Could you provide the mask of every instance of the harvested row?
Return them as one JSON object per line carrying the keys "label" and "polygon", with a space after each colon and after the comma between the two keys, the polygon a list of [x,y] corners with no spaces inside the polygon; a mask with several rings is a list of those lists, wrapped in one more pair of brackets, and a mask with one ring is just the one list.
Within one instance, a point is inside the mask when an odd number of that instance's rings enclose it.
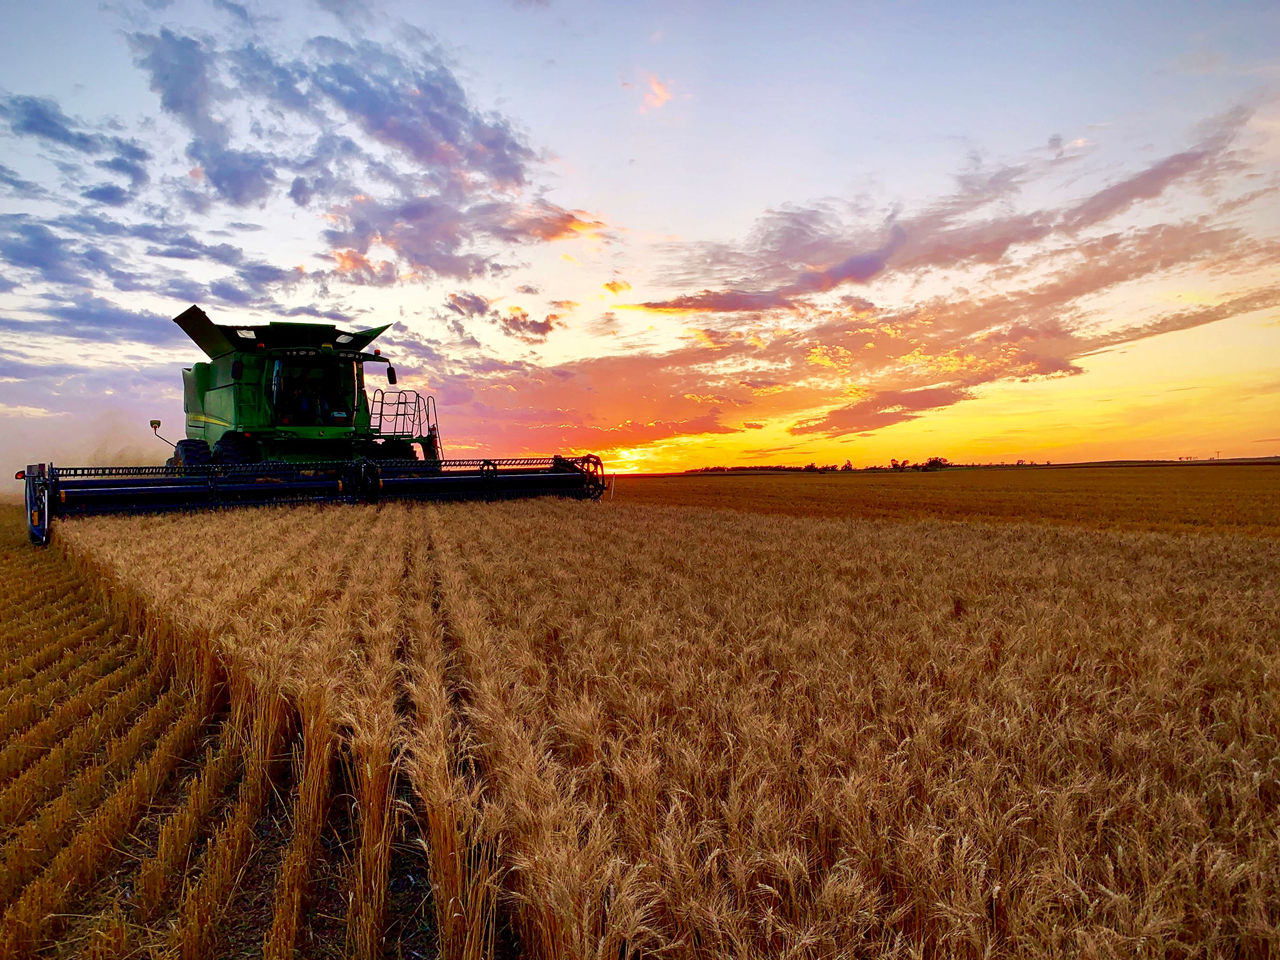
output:
{"label": "harvested row", "polygon": [[150,754],[96,810],[73,839],[0,918],[0,958],[30,957],[47,941],[57,935],[68,914],[68,907],[76,902],[116,854],[118,845],[146,812],[148,805],[164,788],[180,762],[193,751],[200,733],[206,722],[209,705],[196,698]]}
{"label": "harvested row", "polygon": [[[135,884],[136,919],[143,924],[149,924],[159,916],[174,889],[188,873],[199,836],[218,808],[226,791],[240,771],[242,757],[239,737],[223,736],[217,750],[210,746],[198,773],[188,781],[184,804],[160,827],[155,853],[143,860],[138,869]],[[117,916],[118,922],[124,922],[123,916]]]}
{"label": "harvested row", "polygon": [[55,707],[48,716],[8,742],[0,751],[0,785],[8,782],[45,754],[76,727],[89,719],[112,697],[144,673],[148,665],[148,656],[138,654]]}
{"label": "harvested row", "polygon": [[254,827],[266,804],[271,787],[271,765],[276,755],[285,725],[285,705],[282,699],[261,698],[255,706],[247,742],[242,747],[246,760],[238,798],[229,818],[214,838],[202,864],[198,882],[189,887],[181,905],[170,939],[172,950],[184,960],[216,956],[215,948],[242,871],[254,845]]}
{"label": "harvested row", "polygon": [[155,668],[110,700],[103,709],[77,728],[39,761],[30,767],[0,793],[0,822],[5,832],[23,821],[28,814],[56,792],[74,775],[79,779],[89,775],[90,771],[82,769],[85,760],[94,756],[101,744],[118,731],[137,710],[160,694],[165,684],[164,672]]}
{"label": "harvested row", "polygon": [[39,631],[26,634],[27,642],[9,646],[9,662],[0,672],[0,688],[7,692],[16,683],[20,683],[63,657],[67,652],[86,640],[99,639],[111,630],[109,622],[94,608],[79,607],[76,611],[68,613],[65,620],[44,623]]}
{"label": "harvested row", "polygon": [[328,817],[336,742],[330,690],[322,686],[310,690],[301,704],[303,752],[302,769],[293,806],[293,831],[276,884],[272,925],[264,947],[264,956],[270,960],[293,960],[314,864],[320,855],[319,844]]}
{"label": "harvested row", "polygon": [[2,698],[4,702],[3,712],[7,713],[15,702],[47,688],[48,684],[55,682],[67,682],[69,674],[86,664],[90,660],[102,654],[103,646],[89,641],[101,638],[105,623],[100,621],[81,630],[68,635],[61,656],[45,667],[38,668],[21,679],[15,681],[4,689]]}
{"label": "harvested row", "polygon": [[170,663],[152,660],[97,602],[97,592],[56,552],[30,549],[18,516],[6,513],[0,526],[0,572],[29,588],[8,591],[4,634],[9,661],[3,671],[5,706],[0,709],[0,731],[6,738],[0,757],[0,957],[30,957],[56,935],[116,855],[119,846],[204,728],[214,692],[172,688]]}
{"label": "harvested row", "polygon": [[0,741],[4,741],[33,724],[38,717],[45,716],[54,705],[72,693],[118,669],[127,659],[130,644],[118,642],[89,651],[89,655],[95,655],[94,659],[70,670],[65,677],[51,679],[47,682],[34,684],[35,688],[23,696],[16,697],[0,710]]}
{"label": "harvested row", "polygon": [[3,614],[3,638],[7,640],[32,624],[51,622],[57,617],[80,611],[82,605],[91,599],[92,590],[77,579],[72,571],[59,563],[56,557],[22,557],[18,552],[30,545],[15,542],[0,560],[0,574],[13,586],[0,601],[0,610]]}
{"label": "harvested row", "polygon": [[[71,839],[80,828],[86,815],[105,800],[114,781],[133,766],[178,716],[183,699],[177,690],[171,690],[143,713],[129,729],[110,743],[102,760],[83,770],[59,798],[46,805],[37,816],[25,823],[0,851],[0,862],[3,866],[0,876],[0,909],[6,906]],[[139,689],[154,693],[155,684],[152,677],[147,677],[154,682],[139,684]],[[59,782],[53,776],[48,780],[35,780],[36,784]]]}

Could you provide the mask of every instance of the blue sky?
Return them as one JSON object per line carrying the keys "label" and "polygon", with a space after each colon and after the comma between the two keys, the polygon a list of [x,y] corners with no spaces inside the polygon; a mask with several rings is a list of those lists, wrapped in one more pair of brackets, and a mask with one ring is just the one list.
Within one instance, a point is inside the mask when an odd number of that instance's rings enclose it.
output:
{"label": "blue sky", "polygon": [[0,55],[0,328],[0,443],[10,461],[164,455],[144,427],[150,415],[180,423],[180,366],[200,357],[167,320],[195,301],[224,323],[326,317],[354,327],[397,322],[386,343],[411,385],[436,393],[452,451],[510,453],[596,450],[622,470],[726,462],[883,462],[893,456],[988,460],[1271,453],[1280,432],[1279,240],[1280,10],[1266,4],[805,4],[371,4],[333,0],[291,3],[151,2],[25,5],[6,12]]}

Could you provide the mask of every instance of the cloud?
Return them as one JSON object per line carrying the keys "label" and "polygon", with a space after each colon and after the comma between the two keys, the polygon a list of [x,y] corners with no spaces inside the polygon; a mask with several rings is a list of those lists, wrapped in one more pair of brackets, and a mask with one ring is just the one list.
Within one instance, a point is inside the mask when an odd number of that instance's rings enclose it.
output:
{"label": "cloud", "polygon": [[521,186],[526,182],[526,166],[534,156],[505,119],[477,112],[450,70],[435,55],[421,51],[413,61],[384,45],[365,41],[352,45],[330,38],[316,38],[309,46],[317,59],[302,69],[315,94],[337,107],[374,139],[398,149],[425,166],[454,169],[482,175],[499,188]]}
{"label": "cloud", "polygon": [[128,37],[136,65],[148,73],[150,89],[159,95],[161,109],[181,122],[194,135],[186,150],[187,156],[197,164],[201,177],[219,197],[235,206],[244,206],[267,198],[278,180],[279,157],[252,149],[238,149],[230,146],[231,128],[226,121],[215,116],[215,103],[235,94],[217,82],[219,51],[210,43],[165,29],[154,35],[135,33]]}
{"label": "cloud", "polygon": [[233,205],[242,207],[266,199],[272,192],[279,180],[276,169],[279,161],[273,155],[252,150],[240,150],[228,148],[216,142],[197,140],[192,142],[187,151],[188,156],[199,164],[205,179],[222,198]]}
{"label": "cloud", "polygon": [[335,263],[335,269],[326,275],[324,279],[337,278],[357,286],[390,286],[398,282],[399,276],[395,264],[388,260],[374,261],[356,249],[336,249],[326,257]]}
{"label": "cloud", "polygon": [[[300,207],[328,203],[327,228],[317,232],[333,268],[313,272],[306,278],[326,295],[330,283],[385,286],[440,278],[502,277],[511,267],[497,259],[497,248],[585,237],[611,240],[601,218],[522,194],[537,156],[503,116],[478,109],[426,36],[405,33],[393,43],[314,37],[290,56],[260,42],[225,47],[217,39],[168,27],[126,36],[135,63],[158,98],[160,111],[185,129],[189,175],[159,183],[170,217],[209,215],[218,203],[243,209],[286,196]],[[122,180],[84,183],[83,168],[65,167],[82,202],[71,218],[92,219],[93,233],[113,241],[92,250],[67,216],[6,223],[0,256],[20,271],[35,271],[45,283],[84,285],[97,273],[120,289],[196,293],[268,308],[267,289],[299,283],[299,274],[246,256],[238,247],[195,240],[186,229],[155,225],[151,235],[134,223],[109,221],[110,210],[131,207],[151,184],[150,153],[133,140],[88,128],[47,98],[0,95],[0,119],[14,135],[34,138],[53,149],[94,157],[95,168]],[[220,263],[236,272],[206,285],[175,275],[183,260]],[[42,188],[0,166],[0,184],[11,197],[43,198]],[[254,15],[248,6],[226,0],[218,8],[243,23]],[[327,4],[327,9],[349,20],[363,8],[355,4]],[[159,205],[137,209],[154,226]],[[146,242],[146,258],[139,259],[138,241]],[[258,117],[272,117],[269,130]]]}
{"label": "cloud", "polygon": [[81,196],[92,201],[105,204],[109,206],[123,206],[130,200],[130,193],[117,185],[104,184],[82,191]]}
{"label": "cloud", "polygon": [[616,336],[619,323],[617,315],[611,311],[605,311],[598,317],[586,325],[586,331],[595,336]]}
{"label": "cloud", "polygon": [[[639,305],[656,313],[725,312],[796,309],[800,297],[826,292],[849,283],[864,283],[885,275],[1001,263],[1014,248],[1027,247],[1055,237],[1071,240],[1082,230],[1103,225],[1142,202],[1157,199],[1178,181],[1211,179],[1238,162],[1228,157],[1231,146],[1252,112],[1240,107],[1208,122],[1196,147],[1169,156],[1062,209],[980,215],[998,201],[1006,202],[1018,193],[1031,171],[1025,166],[1001,166],[992,171],[974,170],[958,175],[956,192],[933,201],[913,216],[891,215],[885,228],[846,225],[838,206],[824,203],[810,208],[788,207],[766,213],[743,245],[685,243],[671,248],[683,265],[666,277],[673,281],[696,280],[694,264],[701,264],[700,273],[724,276],[747,273],[784,282],[758,288],[712,289]],[[881,234],[874,248],[868,248],[868,238]],[[816,262],[831,264],[817,269],[803,265]]]}
{"label": "cloud", "polygon": [[267,307],[274,313],[282,317],[291,318],[303,316],[349,324],[355,320],[355,314],[334,308],[322,309],[313,304],[291,307],[276,304]]}
{"label": "cloud", "polygon": [[756,311],[770,309],[792,310],[798,306],[798,298],[831,290],[846,282],[867,282],[884,271],[891,256],[906,243],[907,233],[901,226],[894,224],[884,242],[873,250],[857,252],[826,268],[805,270],[790,283],[772,290],[754,291],[734,290],[718,291],[708,290],[663,301],[652,301],[641,304],[640,308],[655,312],[685,313]]}
{"label": "cloud", "polygon": [[131,190],[136,191],[145,186],[150,180],[149,174],[144,164],[125,156],[118,156],[105,160],[95,161],[95,166],[104,170],[122,175],[129,179]]}
{"label": "cloud", "polygon": [[37,418],[41,419],[64,416],[69,416],[70,413],[63,411],[53,411],[40,407],[0,403],[0,417],[11,417],[25,419]]}
{"label": "cloud", "polygon": [[667,85],[662,82],[654,75],[648,75],[647,80],[649,89],[645,92],[640,109],[642,113],[661,108],[672,96]]}
{"label": "cloud", "polygon": [[1166,333],[1189,329],[1231,318],[1280,307],[1280,284],[1274,284],[1237,295],[1218,304],[1170,313],[1147,323],[1127,325],[1116,330],[1101,334],[1085,342],[1090,353]]}
{"label": "cloud", "polygon": [[483,316],[489,312],[490,301],[479,295],[467,292],[457,294],[449,294],[446,308],[462,316],[468,317]]}
{"label": "cloud", "polygon": [[243,26],[251,27],[255,25],[257,18],[252,15],[245,5],[228,0],[212,0],[213,7],[226,13]]}
{"label": "cloud", "polygon": [[919,418],[922,412],[950,405],[971,397],[965,389],[952,387],[936,387],[912,391],[882,391],[860,401],[834,409],[821,417],[796,423],[788,431],[794,435],[820,433],[830,437],[876,430],[898,423]]}
{"label": "cloud", "polygon": [[136,64],[148,74],[150,89],[159,95],[161,109],[180,120],[199,140],[214,143],[224,143],[228,135],[226,124],[215,118],[212,113],[213,105],[222,92],[214,85],[216,52],[196,38],[177,34],[166,28],[154,35],[135,33],[128,37]]}
{"label": "cloud", "polygon": [[632,289],[631,284],[626,281],[616,279],[602,284],[603,288],[616,296],[625,291]]}
{"label": "cloud", "polygon": [[44,188],[32,181],[26,180],[20,177],[17,172],[0,163],[0,184],[9,189],[16,198],[23,199],[43,199],[47,194]]}
{"label": "cloud", "polygon": [[1194,148],[1168,156],[1142,171],[1097,192],[1063,215],[1062,229],[1077,230],[1099,223],[1127,210],[1138,202],[1158,198],[1173,183],[1193,175],[1205,176],[1214,174],[1222,162],[1224,152],[1252,115],[1252,110],[1240,107],[1210,121],[1206,136]]}
{"label": "cloud", "polygon": [[718,291],[704,290],[698,293],[680,296],[662,301],[650,301],[639,304],[640,308],[651,312],[679,314],[712,312],[723,313],[777,309],[792,310],[797,306],[791,297],[779,291],[768,291],[756,292],[733,290]]}
{"label": "cloud", "polygon": [[777,380],[754,378],[737,380],[738,384],[746,387],[756,393],[774,391],[780,388],[784,388],[788,385],[784,381]]}
{"label": "cloud", "polygon": [[[831,259],[832,267],[800,269],[770,288],[708,289],[664,302],[674,308],[718,307],[725,320],[690,329],[682,346],[664,353],[631,352],[552,367],[474,367],[464,375],[468,399],[449,411],[462,434],[516,447],[592,449],[609,456],[632,445],[726,428],[718,415],[702,421],[707,403],[722,408],[749,402],[756,417],[738,428],[744,432],[786,422],[795,437],[832,439],[878,432],[973,398],[984,383],[1082,375],[1084,356],[1163,333],[1280,306],[1280,286],[1256,283],[1219,302],[1171,311],[1157,309],[1142,285],[1173,276],[1265,276],[1280,260],[1280,249],[1243,231],[1192,217],[1183,222],[1129,225],[1106,222],[1106,229],[1074,235],[1056,227],[1079,201],[1028,215],[1007,209],[1023,173],[1004,171],[958,177],[956,193],[934,201],[913,217],[898,216],[858,253]],[[841,292],[841,277],[890,276],[910,262],[951,263],[963,273],[941,293],[913,299],[910,284],[871,298]],[[837,217],[788,211],[761,232],[796,249],[813,249],[838,236]],[[1140,304],[1134,321],[1118,325],[1111,315],[1120,296]],[[1015,236],[1034,236],[1047,224],[1054,229],[1011,258]],[[761,292],[786,296],[788,308],[739,296]],[[521,433],[492,424],[497,412],[520,419]],[[833,283],[835,296],[790,291]],[[804,454],[796,445],[758,455]],[[987,216],[984,207],[996,201],[1006,208]],[[794,279],[816,273],[820,283]],[[906,238],[892,235],[897,224]]]}
{"label": "cloud", "polygon": [[468,213],[476,220],[477,228],[497,239],[516,243],[532,241],[550,242],[583,235],[600,237],[604,234],[605,225],[602,221],[587,219],[584,211],[570,211],[540,199],[530,205],[518,206],[498,201],[473,206]]}
{"label": "cloud", "polygon": [[0,260],[11,266],[36,272],[43,280],[53,283],[79,285],[87,285],[88,281],[84,271],[85,263],[71,243],[53,232],[47,226],[20,215],[7,215],[0,218]]}
{"label": "cloud", "polygon": [[[106,171],[122,174],[130,179],[130,193],[106,184],[84,193],[89,199],[114,205],[121,205],[150,180],[145,165],[153,156],[135,140],[83,130],[83,125],[67,116],[53,99],[21,95],[0,97],[0,118],[8,121],[10,132],[18,137],[31,137],[45,144],[87,155],[116,154],[108,159],[95,161],[95,166]],[[31,198],[45,195],[33,184],[20,180],[6,167],[0,167],[0,183],[5,183],[21,195]]]}
{"label": "cloud", "polygon": [[511,307],[508,314],[497,317],[499,325],[505,334],[526,343],[543,343],[555,328],[564,326],[557,315],[551,314],[541,321],[532,320],[527,312],[518,307]]}
{"label": "cloud", "polygon": [[[256,42],[225,50],[212,41],[163,29],[154,34],[134,33],[128,38],[137,64],[147,75],[163,111],[178,120],[193,135],[185,150],[217,198],[238,207],[260,202],[279,190],[304,207],[318,195],[357,194],[337,168],[356,166],[379,178],[401,184],[403,193],[426,184],[460,196],[525,187],[535,154],[504,117],[476,109],[448,66],[430,49],[319,36],[305,43],[301,56],[285,57]],[[239,144],[228,110],[247,103],[258,103],[313,131],[310,146],[280,154],[264,148],[258,136]],[[507,209],[508,229],[538,237],[582,229],[581,219],[546,203],[531,210]],[[412,169],[398,170],[374,154],[377,144],[389,149]],[[337,132],[345,124],[353,124],[367,141],[364,147]],[[325,8],[348,20],[357,6],[330,4]],[[300,144],[303,126],[295,126],[293,141]]]}
{"label": "cloud", "polygon": [[180,343],[187,338],[171,321],[170,317],[150,312],[127,310],[103,298],[85,295],[63,302],[52,301],[43,306],[41,318],[32,322],[0,316],[0,328],[10,334],[24,337],[34,335],[55,335],[89,342],[108,343],[139,342],[155,344]]}
{"label": "cloud", "polygon": [[373,18],[371,7],[367,0],[314,0],[316,6],[330,14],[349,27],[371,22]]}
{"label": "cloud", "polygon": [[101,153],[105,148],[107,138],[73,129],[73,123],[53,99],[28,96],[8,96],[0,100],[0,117],[8,121],[12,133],[17,136],[31,136],[84,153]]}
{"label": "cloud", "polygon": [[385,203],[367,196],[334,208],[332,216],[337,226],[322,233],[331,249],[349,249],[365,256],[375,241],[391,249],[411,267],[425,274],[464,279],[501,274],[505,268],[477,246],[486,241],[498,240],[510,243],[543,242],[575,233],[573,225],[581,222],[574,214],[543,202],[526,208],[502,200],[466,205],[438,195]]}

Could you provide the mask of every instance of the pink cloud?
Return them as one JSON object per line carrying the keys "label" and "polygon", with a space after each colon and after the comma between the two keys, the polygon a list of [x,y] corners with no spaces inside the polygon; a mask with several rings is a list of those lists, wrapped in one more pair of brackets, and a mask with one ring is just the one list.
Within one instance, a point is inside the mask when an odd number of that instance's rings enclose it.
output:
{"label": "pink cloud", "polygon": [[649,89],[644,94],[640,110],[643,113],[660,108],[673,97],[667,85],[651,74],[647,77]]}
{"label": "pink cloud", "polygon": [[[1232,163],[1229,123],[1218,140],[1207,134],[1194,150],[1184,151],[1054,209],[1020,213],[1006,208],[1028,173],[1018,168],[958,178],[956,192],[861,236],[852,253],[843,245],[840,220],[829,209],[784,209],[768,216],[746,246],[681,246],[692,280],[714,279],[721,270],[739,283],[703,283],[692,292],[635,305],[655,312],[703,314],[675,349],[586,358],[553,366],[460,359],[445,349],[423,367],[438,379],[452,436],[493,451],[594,450],[602,455],[678,437],[717,436],[781,425],[806,444],[810,439],[865,436],[968,400],[985,383],[1080,375],[1084,356],[1160,334],[1280,306],[1280,285],[1240,281],[1237,294],[1212,305],[1162,311],[1151,299],[1123,326],[1102,306],[1140,285],[1174,276],[1267,276],[1280,262],[1280,243],[1252,237],[1241,225],[1203,215],[1181,221],[1128,225],[1121,215],[1182,185],[1198,189]],[[975,271],[978,282],[957,282],[945,293],[920,299],[822,295],[896,273],[907,275],[939,268]],[[510,334],[534,342],[550,333],[561,310],[541,321],[515,314],[504,321]],[[589,332],[608,335],[621,327],[612,313],[588,324]],[[769,456],[801,456],[801,445],[770,449]],[[768,276],[773,282],[749,287],[741,277]],[[738,408],[729,424],[720,411]]]}

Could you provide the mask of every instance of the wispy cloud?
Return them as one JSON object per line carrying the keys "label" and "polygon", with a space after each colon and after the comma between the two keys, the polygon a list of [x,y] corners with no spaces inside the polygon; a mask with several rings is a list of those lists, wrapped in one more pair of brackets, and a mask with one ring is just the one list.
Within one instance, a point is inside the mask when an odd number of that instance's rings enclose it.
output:
{"label": "wispy cloud", "polygon": [[[1083,230],[1108,222],[1141,202],[1157,199],[1176,182],[1190,180],[1201,184],[1237,161],[1228,156],[1232,142],[1251,114],[1241,107],[1207,123],[1205,133],[1194,148],[1168,156],[1141,171],[1121,179],[1063,209],[981,215],[981,211],[1015,195],[1033,172],[1025,167],[1003,167],[988,175],[968,174],[959,177],[957,192],[936,201],[912,217],[893,214],[879,230],[858,226],[848,230],[829,207],[789,208],[767,215],[746,245],[736,249],[722,245],[694,244],[681,252],[681,263],[706,263],[714,274],[720,266],[769,278],[793,264],[790,281],[771,288],[712,290],[636,305],[655,312],[710,313],[796,308],[805,297],[851,283],[865,283],[886,274],[1000,263],[1014,247],[1025,247],[1056,236],[1071,241]],[[873,248],[858,249],[862,235],[880,233]],[[824,267],[799,266],[816,260],[831,263]]]}
{"label": "wispy cloud", "polygon": [[659,109],[672,98],[669,86],[650,73],[647,77],[648,88],[643,95],[640,109],[641,113]]}
{"label": "wispy cloud", "polygon": [[[1247,157],[1235,142],[1244,113],[1235,110],[1209,123],[1194,147],[1158,160],[1058,206],[1021,213],[1012,201],[1044,171],[1027,166],[961,173],[955,192],[926,203],[917,213],[895,212],[885,223],[850,226],[836,203],[771,212],[742,246],[686,244],[676,247],[688,279],[718,276],[720,270],[776,280],[772,286],[702,287],[700,291],[634,305],[657,314],[702,314],[706,321],[687,329],[683,347],[658,354],[636,353],[578,361],[553,368],[504,368],[464,373],[472,399],[495,409],[589,411],[530,426],[533,436],[583,449],[636,440],[601,428],[613,420],[659,425],[668,438],[781,426],[807,442],[870,434],[970,400],[993,382],[1081,376],[1084,357],[1151,337],[1280,307],[1280,287],[1260,280],[1280,266],[1280,245],[1196,212],[1182,218],[1152,217],[1153,204],[1176,196],[1184,205],[1220,185]],[[1109,317],[1106,300],[1178,276],[1236,278],[1236,294],[1188,308],[1161,310],[1153,301],[1125,324]],[[720,410],[740,405],[751,417],[738,427],[725,422]],[[455,412],[487,438],[494,432],[464,407]],[[950,270],[944,292],[928,277]]]}

